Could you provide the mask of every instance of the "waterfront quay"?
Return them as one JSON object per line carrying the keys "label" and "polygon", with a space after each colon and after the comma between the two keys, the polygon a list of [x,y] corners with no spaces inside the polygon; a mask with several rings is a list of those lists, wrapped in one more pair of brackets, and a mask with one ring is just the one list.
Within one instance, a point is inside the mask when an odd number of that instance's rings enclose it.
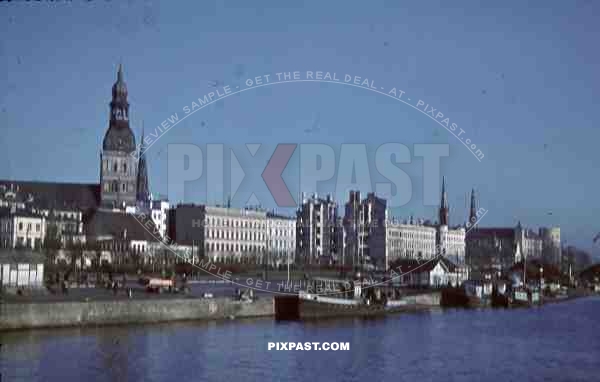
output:
{"label": "waterfront quay", "polygon": [[[231,320],[257,317],[276,318],[286,316],[286,306],[293,294],[284,295],[265,291],[257,291],[254,299],[246,301],[232,298],[237,288],[234,284],[216,280],[198,280],[190,285],[190,292],[186,294],[162,293],[164,294],[148,293],[140,287],[130,286],[135,291],[130,295],[122,289],[115,293],[104,288],[71,288],[67,294],[30,293],[29,295],[4,295],[0,304],[0,331],[36,329],[50,327],[93,326],[158,323],[182,321]],[[439,289],[407,289],[402,291],[403,308],[397,312],[412,312],[442,308]],[[563,298],[544,298],[540,305],[562,302],[592,295],[589,291],[573,290]],[[329,314],[319,314],[319,318],[329,318],[339,316],[334,311]],[[211,294],[211,298],[202,298],[207,294]]]}
{"label": "waterfront quay", "polygon": [[189,298],[159,298],[157,299],[142,299],[138,300],[124,299],[85,301],[25,302],[21,303],[15,302],[0,304],[0,331],[54,327],[138,324],[190,320],[214,320],[273,316],[273,302],[272,298],[258,299],[250,302],[242,301],[235,301],[230,298],[215,298],[211,299]]}

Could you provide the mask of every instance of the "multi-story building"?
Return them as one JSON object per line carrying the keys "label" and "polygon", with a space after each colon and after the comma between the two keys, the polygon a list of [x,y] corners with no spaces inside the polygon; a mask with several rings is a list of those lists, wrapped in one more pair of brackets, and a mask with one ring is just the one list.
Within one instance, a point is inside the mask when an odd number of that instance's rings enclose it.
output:
{"label": "multi-story building", "polygon": [[50,234],[51,232],[57,236],[61,243],[64,249],[73,243],[85,243],[85,237],[83,223],[83,213],[78,210],[59,210],[53,209],[51,210],[40,210],[40,214],[46,217],[46,234]]}
{"label": "multi-story building", "polygon": [[150,205],[149,212],[154,223],[156,227],[160,234],[161,238],[166,238],[167,234],[167,230],[168,212],[170,208],[170,204],[166,198],[159,198],[150,200]]}
{"label": "multi-story building", "polygon": [[349,252],[348,253],[347,245],[348,237],[344,222],[344,218],[338,215],[336,225],[336,242],[337,252],[336,263],[345,268],[345,267],[352,266],[351,260],[348,256]]}
{"label": "multi-story building", "polygon": [[306,197],[304,194],[302,202],[297,212],[296,235],[296,252],[301,262],[313,264],[318,263],[332,263],[338,256],[339,251],[337,242],[339,233],[337,225],[337,206],[333,198],[329,195],[325,198],[320,198],[316,194],[311,197]]}
{"label": "multi-story building", "polygon": [[387,210],[386,200],[378,197],[373,193],[368,193],[365,199],[361,200],[359,191],[350,191],[348,202],[345,205],[344,229],[347,236],[347,251],[348,257],[352,259],[354,265],[366,266],[367,264],[384,269],[386,268],[386,232]]}
{"label": "multi-story building", "polygon": [[259,209],[212,207],[207,207],[204,222],[204,250],[214,261],[225,262],[229,261],[240,262],[250,259],[258,263],[263,263],[266,259],[268,241],[267,230],[267,211]]}
{"label": "multi-story building", "polygon": [[465,242],[466,235],[466,231],[464,227],[460,226],[449,228],[446,226],[438,226],[438,244],[442,255],[453,262],[457,265],[465,264],[466,240]]}
{"label": "multi-story building", "polygon": [[179,204],[168,210],[167,225],[167,235],[164,239],[168,242],[173,242],[183,246],[195,246],[194,254],[202,257],[205,253],[204,249],[205,237],[207,230],[205,221],[206,219],[206,206],[193,204]]}
{"label": "multi-story building", "polygon": [[466,236],[466,243],[467,247],[466,256],[466,262],[470,269],[471,273],[474,277],[481,277],[485,273],[503,273],[508,272],[515,262],[518,262],[521,257],[521,253],[520,242],[514,228],[510,228],[476,227],[468,232]]}
{"label": "multi-story building", "polygon": [[364,224],[364,212],[361,203],[360,192],[350,191],[348,202],[346,202],[344,210],[343,226],[343,230],[345,233],[345,256],[349,263],[354,267],[364,264],[364,255],[363,250],[365,246],[364,241],[364,229],[360,226]]}
{"label": "multi-story building", "polygon": [[467,262],[472,269],[473,273],[489,272],[502,274],[508,271],[514,264],[523,260],[524,258],[528,260],[541,259],[542,247],[542,241],[541,237],[531,230],[524,229],[519,221],[517,226],[513,228],[499,228],[487,227],[483,228],[479,227],[472,229],[467,236]]}
{"label": "multi-story building", "polygon": [[[148,264],[157,260],[153,250],[159,243],[156,232],[157,230],[151,219],[128,214],[123,211],[113,211],[98,209],[84,215],[84,231],[91,260],[101,262],[105,261],[118,264],[127,263]],[[177,256],[172,255],[172,260]]]}
{"label": "multi-story building", "polygon": [[429,225],[425,225],[421,222],[413,222],[413,220],[406,222],[401,222],[394,219],[387,222],[386,252],[387,266],[400,259],[417,259],[428,260],[433,258],[437,255],[436,250],[436,227]]}
{"label": "multi-story building", "polygon": [[365,219],[364,224],[360,226],[365,229],[363,243],[367,245],[363,253],[377,269],[385,270],[387,268],[386,259],[386,232],[387,210],[387,200],[378,197],[373,193],[368,193],[367,198],[363,200],[363,215]]}
{"label": "multi-story building", "polygon": [[268,259],[269,263],[276,265],[294,263],[295,259],[296,243],[296,219],[292,217],[280,215],[273,213],[267,213],[267,245]]}
{"label": "multi-story building", "polygon": [[542,227],[539,234],[542,239],[542,258],[544,262],[560,266],[562,261],[560,230],[560,227],[554,227],[548,228]]}
{"label": "multi-story building", "polygon": [[39,249],[42,245],[45,236],[46,224],[46,219],[44,215],[21,209],[1,207],[0,210],[0,245],[5,248],[26,248]]}
{"label": "multi-story building", "polygon": [[524,255],[527,260],[536,259],[541,259],[542,253],[542,237],[532,229],[527,229],[522,227],[521,222],[519,221],[515,230],[516,239],[519,241],[520,251],[520,255],[516,259],[517,262],[522,261]]}
{"label": "multi-story building", "polygon": [[215,207],[190,204],[180,204],[169,211],[169,238],[176,243],[182,245],[190,245],[195,247],[200,257],[205,256],[215,262],[241,262],[250,261],[263,262],[266,258],[268,240],[267,231],[267,211],[258,209]]}

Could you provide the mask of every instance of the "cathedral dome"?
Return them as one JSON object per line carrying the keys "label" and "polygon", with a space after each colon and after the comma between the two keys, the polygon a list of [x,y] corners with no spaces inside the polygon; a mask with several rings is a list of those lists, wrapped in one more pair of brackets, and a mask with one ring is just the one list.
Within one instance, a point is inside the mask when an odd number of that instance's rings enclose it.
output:
{"label": "cathedral dome", "polygon": [[130,153],[134,152],[136,150],[135,137],[127,122],[125,121],[113,121],[106,133],[103,142],[103,150],[108,151],[118,151]]}

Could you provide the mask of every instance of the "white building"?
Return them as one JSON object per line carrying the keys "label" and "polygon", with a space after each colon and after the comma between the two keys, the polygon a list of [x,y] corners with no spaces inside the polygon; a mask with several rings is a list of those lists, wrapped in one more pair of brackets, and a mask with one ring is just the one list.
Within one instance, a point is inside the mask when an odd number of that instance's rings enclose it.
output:
{"label": "white building", "polygon": [[198,258],[205,256],[211,261],[215,262],[236,263],[256,262],[261,263],[268,261],[273,264],[283,264],[288,257],[293,263],[296,247],[296,218],[276,215],[259,208],[235,208],[188,204],[180,204],[168,211],[168,237],[180,247],[190,247]]}
{"label": "white building", "polygon": [[292,217],[284,216],[268,213],[267,216],[267,225],[268,229],[267,233],[268,239],[267,247],[269,254],[269,261],[273,264],[278,265],[283,264],[294,263],[296,246],[296,219]]}
{"label": "white building", "polygon": [[465,263],[466,241],[466,231],[464,227],[449,228],[446,226],[439,226],[438,228],[439,242],[441,254],[447,258],[451,259],[454,263],[460,265]]}
{"label": "white building", "polygon": [[205,255],[216,262],[243,262],[251,258],[261,263],[268,247],[268,239],[267,214],[265,210],[216,207],[204,206],[203,230],[203,238],[202,243]]}
{"label": "white building", "polygon": [[436,256],[436,228],[428,225],[424,225],[420,222],[413,224],[410,222],[400,222],[395,219],[386,223],[386,256],[388,267],[390,263],[398,259],[420,259],[427,260]]}
{"label": "white building", "polygon": [[41,247],[45,236],[46,226],[46,219],[44,215],[24,210],[13,208],[0,208],[0,246],[4,248],[11,248],[24,247],[33,249]]}
{"label": "white building", "polygon": [[467,280],[467,275],[451,261],[445,258],[441,257],[428,261],[421,261],[413,259],[407,259],[395,261],[392,271],[390,273],[394,284],[399,286],[440,288],[449,285],[458,286]]}
{"label": "white building", "polygon": [[155,200],[150,200],[150,214],[153,221],[162,238],[165,238],[167,234],[167,225],[168,213],[170,206],[169,202],[165,199],[159,199]]}
{"label": "white building", "polygon": [[12,250],[0,249],[0,288],[39,288],[43,287],[44,275],[44,258],[41,254],[26,250]]}

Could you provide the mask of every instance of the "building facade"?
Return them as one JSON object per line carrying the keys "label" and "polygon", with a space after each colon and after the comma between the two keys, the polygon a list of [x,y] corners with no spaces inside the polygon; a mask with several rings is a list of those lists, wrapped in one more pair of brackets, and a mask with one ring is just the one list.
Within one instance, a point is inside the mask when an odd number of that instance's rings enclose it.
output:
{"label": "building facade", "polygon": [[329,195],[325,198],[320,198],[316,194],[310,197],[303,196],[302,203],[297,211],[296,234],[296,251],[299,261],[310,264],[330,263],[336,259],[339,253],[337,240],[338,236],[337,217],[337,206],[333,198]]}
{"label": "building facade", "polygon": [[558,266],[560,266],[562,262],[561,244],[560,227],[552,227],[550,228],[542,227],[539,234],[542,239],[542,258],[544,262],[552,264]]}
{"label": "building facade", "polygon": [[247,261],[259,263],[263,263],[266,259],[268,244],[268,237],[267,214],[265,210],[240,208],[210,207],[206,206],[204,222],[204,251],[214,262],[234,262],[238,263]]}
{"label": "building facade", "polygon": [[54,209],[50,210],[43,210],[39,212],[46,217],[46,235],[55,235],[60,240],[61,244],[64,248],[73,243],[85,243],[85,237],[83,223],[83,213],[78,210],[59,210]]}
{"label": "building facade", "polygon": [[159,232],[162,239],[167,238],[167,228],[168,216],[170,205],[166,198],[159,198],[150,200],[150,205],[149,212],[153,221]]}
{"label": "building facade", "polygon": [[515,229],[515,235],[519,245],[520,251],[520,255],[516,258],[516,262],[522,261],[523,257],[529,260],[537,259],[541,259],[542,255],[543,242],[542,238],[538,233],[533,230],[522,227],[520,220]]}
{"label": "building facade", "polygon": [[268,259],[271,264],[277,265],[286,264],[295,262],[296,243],[296,219],[293,217],[285,216],[272,213],[267,213],[267,243]]}
{"label": "building facade", "polygon": [[480,277],[486,273],[502,274],[506,272],[517,262],[522,258],[522,253],[516,230],[513,228],[476,227],[468,232],[466,236],[467,250],[466,262],[470,269],[471,273],[474,277]]}
{"label": "building facade", "polygon": [[447,226],[438,226],[438,244],[440,247],[441,254],[445,257],[452,260],[455,264],[460,265],[465,264],[466,242],[466,232],[465,228],[460,226],[452,228],[448,228]]}
{"label": "building facade", "polygon": [[0,246],[3,248],[24,248],[37,249],[41,248],[45,236],[46,226],[46,218],[41,214],[21,209],[2,207],[0,210]]}
{"label": "building facade", "polygon": [[343,228],[346,233],[346,253],[355,266],[373,266],[380,269],[386,269],[386,232],[387,210],[387,200],[378,197],[373,193],[368,193],[366,198],[361,201],[361,196],[359,191],[350,191],[348,201],[345,205],[344,227]]}
{"label": "building facade", "polygon": [[[217,207],[189,204],[179,204],[169,211],[168,228],[169,238],[179,245],[192,246],[199,257],[207,256],[212,262],[238,263],[251,262],[257,262],[261,263],[267,260],[267,251],[274,240],[278,246],[289,245],[289,241],[293,240],[293,236],[278,235],[277,239],[270,239],[269,228],[272,224],[267,220],[267,211],[258,209]],[[290,230],[286,227],[285,232]]]}
{"label": "building facade", "polygon": [[449,285],[458,286],[468,279],[467,275],[462,270],[462,269],[449,260],[443,257],[435,258],[430,261],[424,262],[414,259],[399,259],[391,263],[393,270],[390,274],[394,285],[409,287],[421,287],[436,288],[445,287]]}
{"label": "building facade", "polygon": [[413,224],[412,220],[409,222],[401,222],[394,220],[388,221],[386,229],[386,256],[388,265],[399,259],[429,260],[436,256],[436,227],[424,225],[420,222]]}
{"label": "building facade", "polygon": [[199,247],[205,241],[206,225],[206,206],[193,204],[178,204],[168,210],[167,225],[167,241],[176,243],[185,246],[195,246],[204,254],[203,246]]}

